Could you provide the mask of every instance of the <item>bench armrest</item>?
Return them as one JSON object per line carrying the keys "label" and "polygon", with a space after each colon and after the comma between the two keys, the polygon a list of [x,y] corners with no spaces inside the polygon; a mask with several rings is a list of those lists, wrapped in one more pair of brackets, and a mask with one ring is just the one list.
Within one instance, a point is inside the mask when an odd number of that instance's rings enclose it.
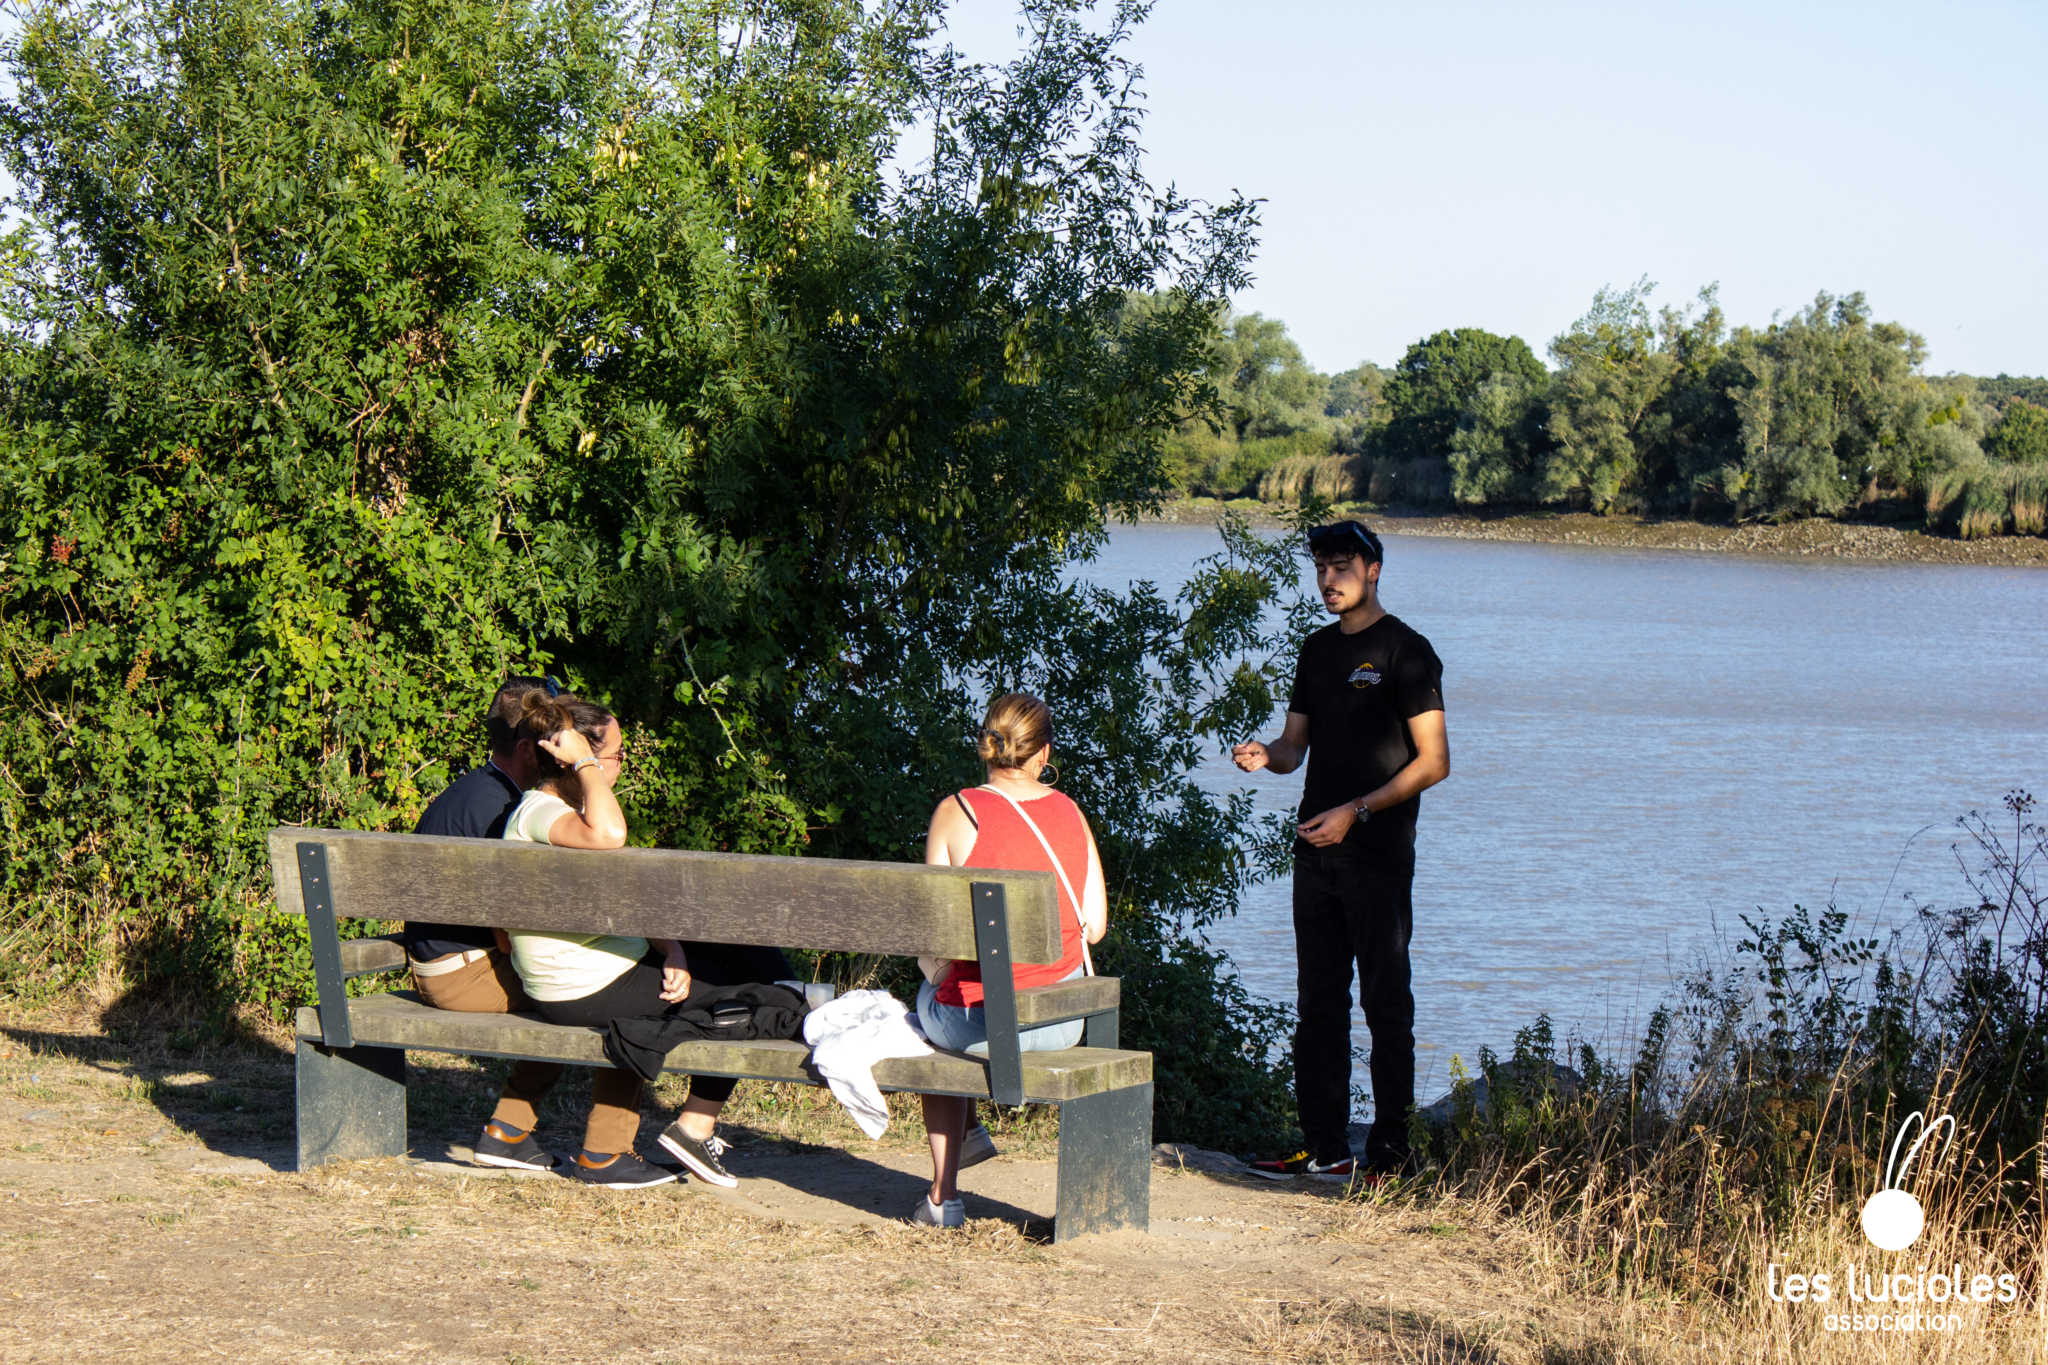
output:
{"label": "bench armrest", "polygon": [[1080,978],[1045,986],[1020,989],[1016,992],[1017,1020],[1020,1028],[1031,1028],[1116,1010],[1120,1003],[1120,982],[1118,978],[1099,977]]}
{"label": "bench armrest", "polygon": [[407,968],[408,963],[402,935],[396,934],[344,940],[339,943],[341,967],[346,978]]}

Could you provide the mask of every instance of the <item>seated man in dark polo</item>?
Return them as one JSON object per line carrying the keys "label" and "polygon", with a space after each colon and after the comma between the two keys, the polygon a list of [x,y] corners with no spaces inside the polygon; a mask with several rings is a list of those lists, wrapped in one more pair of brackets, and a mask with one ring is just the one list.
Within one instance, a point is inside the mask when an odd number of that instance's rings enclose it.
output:
{"label": "seated man in dark polo", "polygon": [[[508,816],[538,777],[533,741],[519,741],[514,732],[524,696],[549,685],[537,678],[512,678],[499,689],[485,718],[491,754],[486,764],[459,777],[431,803],[415,830],[417,834],[500,839]],[[503,929],[408,921],[404,938],[416,989],[427,1004],[448,1010],[495,1013],[535,1011],[509,958],[509,944]],[[564,1068],[559,1063],[515,1061],[496,1107],[474,1147],[478,1164],[547,1171],[555,1159],[532,1138],[537,1102],[554,1086]],[[601,1067],[593,1072],[593,1111],[607,1111],[614,1124],[638,1125],[640,1079],[630,1072]],[[613,725],[608,747],[618,750],[617,727]]]}

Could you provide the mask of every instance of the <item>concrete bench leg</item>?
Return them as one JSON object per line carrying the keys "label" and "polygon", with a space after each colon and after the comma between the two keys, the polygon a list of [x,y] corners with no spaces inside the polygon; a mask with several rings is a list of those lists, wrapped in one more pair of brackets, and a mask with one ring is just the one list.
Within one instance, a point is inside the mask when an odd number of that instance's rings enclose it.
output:
{"label": "concrete bench leg", "polygon": [[403,1156],[407,1153],[407,1113],[403,1049],[366,1046],[338,1049],[300,1038],[297,1049],[297,1116],[298,1170],[308,1170],[328,1161]]}
{"label": "concrete bench leg", "polygon": [[1124,1230],[1148,1231],[1152,1146],[1153,1086],[1149,1083],[1063,1102],[1060,1108],[1057,1205],[1054,1241],[1059,1242],[1094,1233]]}

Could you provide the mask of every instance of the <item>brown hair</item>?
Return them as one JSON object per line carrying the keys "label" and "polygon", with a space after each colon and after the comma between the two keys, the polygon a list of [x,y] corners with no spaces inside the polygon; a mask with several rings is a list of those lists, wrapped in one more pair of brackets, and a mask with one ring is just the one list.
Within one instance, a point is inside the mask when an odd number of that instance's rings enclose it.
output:
{"label": "brown hair", "polygon": [[[514,734],[516,740],[548,738],[566,729],[574,729],[589,742],[594,753],[601,744],[605,731],[614,718],[607,710],[569,694],[562,693],[551,699],[539,688],[525,693],[519,704],[519,715]],[[535,755],[539,780],[547,783],[566,801],[573,805],[580,805],[580,784],[572,765],[564,764],[536,744]]]}
{"label": "brown hair", "polygon": [[507,680],[497,691],[487,711],[485,722],[490,750],[495,755],[508,754],[514,747],[518,738],[517,730],[522,714],[522,703],[529,694],[544,695],[542,681],[532,678],[516,677]]}
{"label": "brown hair", "polygon": [[1050,710],[1041,699],[1029,693],[1010,693],[996,698],[989,706],[977,739],[977,753],[986,766],[998,768],[1017,768],[1053,739],[1053,720]]}

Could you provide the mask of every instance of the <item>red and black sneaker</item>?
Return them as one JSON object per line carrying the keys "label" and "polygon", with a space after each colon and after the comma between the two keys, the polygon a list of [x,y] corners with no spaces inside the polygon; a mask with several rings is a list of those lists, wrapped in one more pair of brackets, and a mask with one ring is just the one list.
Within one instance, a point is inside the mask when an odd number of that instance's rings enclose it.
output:
{"label": "red and black sneaker", "polygon": [[1307,1151],[1301,1151],[1288,1156],[1248,1162],[1248,1169],[1255,1175],[1274,1180],[1287,1180],[1306,1173],[1310,1165]]}

